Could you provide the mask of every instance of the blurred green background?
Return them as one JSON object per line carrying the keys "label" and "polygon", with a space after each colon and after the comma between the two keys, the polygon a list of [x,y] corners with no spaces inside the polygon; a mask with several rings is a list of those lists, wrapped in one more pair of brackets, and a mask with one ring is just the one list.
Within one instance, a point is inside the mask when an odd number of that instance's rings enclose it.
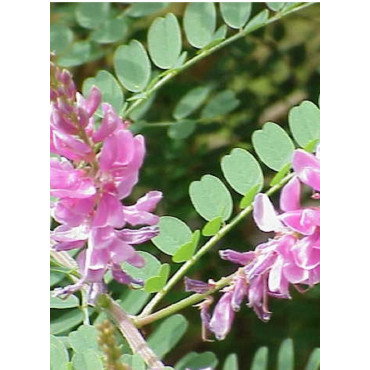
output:
{"label": "blurred green background", "polygon": [[[279,122],[288,132],[287,115],[290,108],[305,99],[318,103],[320,83],[319,76],[320,7],[318,3],[267,26],[220,50],[179,75],[159,90],[147,111],[131,127],[146,136],[147,156],[141,174],[140,182],[128,202],[132,202],[148,190],[161,190],[165,195],[158,209],[157,214],[175,216],[186,222],[193,230],[201,228],[205,224],[192,207],[188,193],[189,184],[205,174],[212,174],[221,178],[220,159],[236,146],[251,150],[251,133],[267,121]],[[166,364],[173,364],[188,351],[214,351],[221,362],[231,352],[238,354],[240,369],[248,369],[254,353],[259,346],[269,346],[271,369],[275,362],[276,354],[281,341],[288,337],[293,338],[295,345],[296,368],[302,370],[312,349],[319,346],[319,286],[303,295],[292,290],[293,300],[270,300],[270,308],[273,313],[270,323],[262,323],[246,305],[236,316],[232,331],[224,341],[208,343],[201,340],[199,311],[195,308],[189,308],[182,312],[189,321],[190,326],[180,343],[165,359]],[[123,18],[125,25],[121,30],[122,34],[117,42],[102,44],[91,42],[78,62],[65,57],[70,52],[73,42],[88,40],[91,36],[90,31],[78,25],[75,19],[76,3],[51,3],[51,15],[52,43],[60,47],[61,53],[57,52],[57,62],[64,63],[72,72],[80,90],[84,79],[96,75],[97,71],[103,69],[113,73],[113,53],[116,47],[134,38],[146,45],[146,33],[151,23],[158,16],[172,11],[181,21],[186,3],[172,3],[155,13],[139,17]],[[224,116],[198,122],[194,133],[186,139],[174,140],[167,135],[167,127],[149,127],[151,123],[171,122],[173,109],[180,98],[193,87],[209,85],[215,93],[227,89],[233,90],[239,102],[238,107]],[[189,272],[188,277],[204,280],[211,278],[215,280],[232,272],[235,266],[219,258],[217,249],[232,248],[241,251],[249,250],[267,238],[268,234],[262,234],[254,225],[250,216],[228,235]],[[185,296],[182,282],[160,304],[164,306]],[[163,262],[171,262],[168,256],[162,254],[151,244],[140,247],[153,253]],[[129,3],[112,3],[110,11],[119,15],[128,7]],[[118,297],[126,287],[114,283],[111,288]],[[72,30],[63,40],[58,40],[59,30]],[[254,3],[253,14],[265,7],[264,3]],[[235,201],[235,212],[241,197],[231,190]],[[267,178],[273,174],[262,165]],[[186,47],[193,54],[193,49],[184,41]],[[153,329],[145,326],[146,335]],[[196,112],[192,115],[196,120],[200,113]]]}

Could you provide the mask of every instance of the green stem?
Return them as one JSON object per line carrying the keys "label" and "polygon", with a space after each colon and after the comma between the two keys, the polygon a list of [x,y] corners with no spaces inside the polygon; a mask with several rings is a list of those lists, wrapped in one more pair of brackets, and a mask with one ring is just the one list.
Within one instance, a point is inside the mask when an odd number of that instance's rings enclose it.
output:
{"label": "green stem", "polygon": [[[253,205],[251,204],[240,212],[239,214],[232,219],[230,223],[221,228],[218,233],[208,240],[198,251],[192,258],[183,264],[171,278],[167,283],[163,289],[156,294],[153,298],[145,307],[142,312],[139,316],[139,318],[143,318],[151,313],[156,305],[158,304],[169,291],[187,272],[196,262],[222,238],[250,213],[253,209]],[[283,178],[279,183],[271,187],[266,193],[266,195],[271,195],[283,186],[287,182],[292,178],[293,174],[294,173],[290,173]]]}
{"label": "green stem", "polygon": [[203,300],[208,296],[212,294],[226,286],[230,284],[235,274],[235,273],[221,279],[215,284],[213,288],[204,293],[200,294],[193,294],[188,297],[152,314],[146,316],[142,318],[133,318],[134,324],[139,328],[146,325],[163,318],[173,314],[191,305],[193,305]]}
{"label": "green stem", "polygon": [[297,5],[282,12],[278,12],[264,23],[259,25],[255,28],[250,29],[242,28],[239,32],[217,44],[202,50],[197,55],[190,59],[181,66],[165,72],[160,80],[153,84],[149,84],[148,89],[141,94],[144,96],[136,100],[122,113],[123,118],[127,118],[129,114],[146,100],[149,96],[168,82],[178,74],[184,71],[203,59],[220,49],[240,39],[262,27],[275,22],[288,15],[312,5],[316,3],[310,2]]}

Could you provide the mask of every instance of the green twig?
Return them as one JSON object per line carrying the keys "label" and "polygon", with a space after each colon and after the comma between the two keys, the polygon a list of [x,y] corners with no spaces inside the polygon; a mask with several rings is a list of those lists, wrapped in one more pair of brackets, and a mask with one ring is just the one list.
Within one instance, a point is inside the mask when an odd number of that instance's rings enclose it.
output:
{"label": "green twig", "polygon": [[[140,320],[141,319],[147,316],[152,312],[154,308],[163,298],[169,291],[187,272],[206,252],[216,245],[217,242],[230,231],[253,210],[253,204],[244,209],[227,224],[219,230],[219,232],[207,241],[198,251],[193,257],[182,265],[178,271],[174,274],[161,291],[158,292],[153,298],[144,308],[142,312],[139,316]],[[271,195],[283,186],[287,182],[292,178],[293,174],[292,172],[286,176],[277,184],[270,188],[266,193],[266,195]]]}
{"label": "green twig", "polygon": [[[203,59],[220,49],[240,39],[262,27],[275,22],[288,15],[314,4],[314,2],[307,3],[304,3],[300,5],[294,5],[294,7],[287,8],[285,11],[279,12],[265,22],[252,29],[242,29],[237,33],[215,45],[210,47],[206,47],[196,55],[181,66],[167,71],[162,74],[163,77],[154,83],[150,83],[147,89],[141,93],[142,97],[136,100],[130,105],[122,113],[123,118],[127,118],[130,113],[139,106],[155,92],[172,79],[178,74],[184,71]],[[157,77],[154,79],[158,79],[158,75]]]}
{"label": "green twig", "polygon": [[229,285],[236,273],[228,276],[221,279],[216,283],[215,283],[213,288],[204,293],[200,294],[193,294],[188,297],[169,306],[152,314],[146,316],[142,318],[133,318],[134,324],[139,328],[146,325],[163,318],[173,314],[191,305],[193,305],[203,300],[208,296],[212,294],[226,286]]}

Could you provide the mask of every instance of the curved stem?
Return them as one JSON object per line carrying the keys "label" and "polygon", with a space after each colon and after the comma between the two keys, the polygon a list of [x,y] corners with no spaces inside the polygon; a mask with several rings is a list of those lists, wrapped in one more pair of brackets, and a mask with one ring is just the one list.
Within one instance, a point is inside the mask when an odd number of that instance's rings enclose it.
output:
{"label": "curved stem", "polygon": [[[171,278],[167,283],[163,289],[156,294],[153,298],[145,307],[139,317],[142,318],[148,315],[152,312],[154,308],[163,298],[169,291],[187,272],[205,253],[209,250],[225,235],[231,230],[253,210],[253,205],[251,204],[240,212],[239,214],[232,219],[230,223],[221,228],[218,233],[208,240],[198,251],[192,258],[183,264]],[[279,183],[271,187],[266,193],[266,195],[271,195],[283,186],[287,182],[292,178],[293,174],[294,173],[290,173],[283,178]]]}
{"label": "curved stem", "polygon": [[295,5],[287,9],[277,13],[265,22],[256,27],[248,28],[248,25],[232,36],[215,45],[208,47],[206,47],[202,50],[197,55],[190,59],[181,66],[167,71],[163,73],[163,77],[153,84],[149,84],[147,90],[141,93],[142,97],[136,100],[125,110],[122,113],[123,118],[127,118],[131,112],[149,98],[149,96],[164,85],[178,74],[184,71],[203,59],[220,49],[244,37],[248,34],[264,26],[275,22],[292,13],[303,9],[316,3],[310,2],[308,3],[304,3],[300,5]]}

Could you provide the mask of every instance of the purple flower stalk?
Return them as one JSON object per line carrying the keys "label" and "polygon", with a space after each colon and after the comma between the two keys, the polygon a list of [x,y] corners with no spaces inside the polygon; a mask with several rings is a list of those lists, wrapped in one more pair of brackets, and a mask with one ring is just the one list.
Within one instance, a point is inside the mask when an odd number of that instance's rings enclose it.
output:
{"label": "purple flower stalk", "polygon": [[[132,205],[122,205],[122,200],[129,196],[139,177],[139,171],[145,155],[145,142],[141,135],[134,136],[128,129],[128,123],[121,120],[110,105],[106,103],[102,103],[103,117],[97,129],[94,115],[101,102],[101,92],[94,86],[86,99],[77,92],[71,76],[66,70],[61,70],[51,61],[51,151],[55,156],[51,158],[50,166],[51,195],[58,199],[51,204],[53,218],[60,224],[51,232],[52,250],[61,251],[82,248],[77,258],[82,277],[76,284],[56,290],[55,295],[68,295],[79,289],[85,284],[89,284],[90,301],[105,289],[103,277],[107,271],[111,270],[113,278],[123,284],[142,283],[131,278],[121,267],[123,261],[137,267],[144,267],[145,261],[135,250],[134,245],[143,243],[157,235],[159,218],[152,213],[162,196],[161,192],[155,191],[149,192]],[[140,228],[130,229],[128,226],[149,225]]]}
{"label": "purple flower stalk", "polygon": [[[212,316],[203,324],[211,330],[219,340],[224,339],[231,327],[235,312],[239,310],[244,299],[262,321],[270,320],[271,313],[268,308],[268,297],[290,299],[289,288],[291,284],[301,291],[301,285],[311,287],[319,282],[320,270],[320,207],[301,207],[300,202],[301,189],[302,183],[310,186],[314,192],[311,199],[320,199],[320,170],[319,157],[299,149],[294,152],[292,163],[295,175],[282,189],[280,197],[280,208],[282,212],[278,214],[268,197],[264,194],[258,194],[254,201],[254,220],[261,231],[268,232],[275,232],[275,237],[257,246],[255,250],[243,253],[231,250],[220,251],[221,258],[242,266],[238,270],[230,286],[224,289],[225,292],[215,307]],[[191,283],[194,287],[201,284]]]}

